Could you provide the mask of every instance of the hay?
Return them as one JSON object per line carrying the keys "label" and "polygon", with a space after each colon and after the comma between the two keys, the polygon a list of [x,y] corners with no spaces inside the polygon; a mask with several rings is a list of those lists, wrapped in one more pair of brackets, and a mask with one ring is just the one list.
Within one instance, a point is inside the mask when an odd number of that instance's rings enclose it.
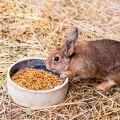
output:
{"label": "hay", "polygon": [[79,40],[93,40],[105,38],[120,40],[120,4],[119,0],[85,0],[87,1],[79,0],[57,0],[59,1],[51,0],[33,0],[26,3],[27,0],[19,0],[19,2],[16,0],[0,0],[0,107],[0,120],[7,119],[19,120],[24,119],[39,119],[43,120],[52,119],[56,120],[63,119],[68,119],[91,120],[89,119],[98,120],[102,119],[109,120],[118,120],[120,117],[120,90],[118,86],[115,87],[105,93],[98,91],[95,87],[97,83],[96,80],[90,80],[80,81],[76,83],[70,82],[69,88],[70,88],[65,101],[59,105],[46,108],[40,110],[34,111],[29,112],[29,110],[13,103],[8,96],[6,88],[6,70],[9,65],[14,62],[23,58],[28,57],[47,57],[50,51],[56,46],[60,46],[63,41],[64,41],[66,29],[73,25],[78,27],[80,31],[79,34]]}

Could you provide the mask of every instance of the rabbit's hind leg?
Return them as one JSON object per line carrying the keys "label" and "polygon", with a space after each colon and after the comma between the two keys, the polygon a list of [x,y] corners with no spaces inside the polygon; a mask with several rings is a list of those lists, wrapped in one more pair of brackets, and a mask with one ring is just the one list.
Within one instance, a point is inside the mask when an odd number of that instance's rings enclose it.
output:
{"label": "rabbit's hind leg", "polygon": [[112,87],[113,85],[117,85],[116,84],[113,80],[109,80],[107,81],[106,81],[98,85],[97,88],[101,90],[105,91]]}
{"label": "rabbit's hind leg", "polygon": [[107,90],[118,83],[120,83],[120,66],[116,66],[118,67],[114,67],[114,68],[110,70],[109,75],[108,73],[104,80],[107,80],[96,87],[99,89],[105,91]]}

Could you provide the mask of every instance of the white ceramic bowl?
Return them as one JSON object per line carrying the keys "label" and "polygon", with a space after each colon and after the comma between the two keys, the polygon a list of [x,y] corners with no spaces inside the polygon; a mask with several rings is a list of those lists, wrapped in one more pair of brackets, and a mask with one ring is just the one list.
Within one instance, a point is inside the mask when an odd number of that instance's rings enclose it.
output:
{"label": "white ceramic bowl", "polygon": [[[27,107],[33,109],[38,109],[44,107],[50,106],[53,105],[58,104],[64,100],[65,99],[68,88],[68,78],[64,79],[64,83],[61,85],[55,87],[55,88],[48,90],[29,90],[21,87],[17,85],[11,80],[11,76],[15,73],[21,69],[25,69],[23,68],[27,67],[41,69],[47,70],[44,63],[45,59],[43,58],[28,58],[15,63],[8,68],[7,81],[8,94],[10,95],[14,102],[22,106]],[[55,73],[52,71],[50,71],[54,73],[54,74],[58,74],[59,73]]]}

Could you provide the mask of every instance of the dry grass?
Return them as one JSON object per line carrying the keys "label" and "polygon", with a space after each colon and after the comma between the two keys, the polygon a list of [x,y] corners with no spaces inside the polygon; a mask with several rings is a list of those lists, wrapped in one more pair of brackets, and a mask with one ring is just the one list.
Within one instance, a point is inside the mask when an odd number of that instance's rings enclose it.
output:
{"label": "dry grass", "polygon": [[6,86],[6,73],[8,65],[22,58],[29,57],[46,57],[54,46],[59,46],[64,39],[65,35],[65,30],[69,27],[73,25],[77,26],[80,30],[79,36],[79,40],[94,40],[104,38],[108,38],[118,40],[120,40],[120,0],[55,0],[31,0],[32,5],[29,2],[25,3],[25,0],[19,0],[19,2],[16,0],[0,0],[0,120],[19,120],[26,119],[35,120],[33,119],[40,120],[89,120],[120,120],[120,89],[118,85],[105,93],[98,91],[95,87],[97,83],[96,80],[92,80],[80,81],[76,83],[70,82],[70,88],[65,101],[58,105],[49,107],[44,109],[33,111],[27,109],[17,105],[11,101],[7,93]]}

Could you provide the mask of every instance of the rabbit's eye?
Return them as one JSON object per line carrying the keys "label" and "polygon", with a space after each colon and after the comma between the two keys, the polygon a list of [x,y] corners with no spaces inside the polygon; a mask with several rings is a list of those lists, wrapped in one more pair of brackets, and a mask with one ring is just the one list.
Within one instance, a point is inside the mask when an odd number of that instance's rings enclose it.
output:
{"label": "rabbit's eye", "polygon": [[61,59],[58,57],[54,57],[54,61],[59,61]]}

